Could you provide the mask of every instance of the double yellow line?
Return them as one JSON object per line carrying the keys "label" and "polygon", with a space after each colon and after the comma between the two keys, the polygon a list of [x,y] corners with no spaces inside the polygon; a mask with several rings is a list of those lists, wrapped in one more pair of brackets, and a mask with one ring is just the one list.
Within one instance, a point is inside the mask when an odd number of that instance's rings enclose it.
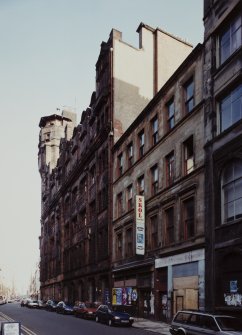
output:
{"label": "double yellow line", "polygon": [[[21,324],[21,331],[23,330],[27,335],[39,335],[37,334],[31,330]],[[2,319],[3,323],[5,321],[17,322],[17,321],[11,318],[5,314],[1,312],[0,313],[0,319],[2,316],[3,320]],[[24,334],[24,333],[21,332],[21,334],[25,335]]]}

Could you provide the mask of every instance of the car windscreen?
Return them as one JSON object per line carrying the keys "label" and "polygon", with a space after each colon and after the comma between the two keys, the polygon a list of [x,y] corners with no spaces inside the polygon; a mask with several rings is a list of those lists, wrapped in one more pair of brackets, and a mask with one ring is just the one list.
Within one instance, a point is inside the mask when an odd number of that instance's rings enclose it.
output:
{"label": "car windscreen", "polygon": [[232,317],[226,317],[220,316],[215,318],[218,324],[221,329],[221,330],[226,331],[242,331],[242,322],[240,319]]}

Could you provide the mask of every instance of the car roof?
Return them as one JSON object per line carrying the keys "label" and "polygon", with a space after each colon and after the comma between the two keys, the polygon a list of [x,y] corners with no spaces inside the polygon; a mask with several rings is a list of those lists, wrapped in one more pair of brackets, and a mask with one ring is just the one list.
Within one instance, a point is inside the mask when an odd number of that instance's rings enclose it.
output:
{"label": "car roof", "polygon": [[180,313],[186,313],[193,314],[206,315],[216,317],[229,317],[233,318],[233,316],[226,315],[221,313],[221,314],[217,312],[216,313],[211,311],[206,311],[190,310],[181,310],[176,313],[177,316]]}

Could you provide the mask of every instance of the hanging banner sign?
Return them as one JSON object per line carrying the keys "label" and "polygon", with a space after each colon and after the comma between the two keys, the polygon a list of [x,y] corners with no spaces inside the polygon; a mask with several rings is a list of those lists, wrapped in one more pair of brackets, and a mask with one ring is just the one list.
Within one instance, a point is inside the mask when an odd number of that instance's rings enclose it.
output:
{"label": "hanging banner sign", "polygon": [[136,218],[135,216],[136,224],[136,254],[139,255],[144,255],[145,251],[145,207],[144,196],[136,195]]}

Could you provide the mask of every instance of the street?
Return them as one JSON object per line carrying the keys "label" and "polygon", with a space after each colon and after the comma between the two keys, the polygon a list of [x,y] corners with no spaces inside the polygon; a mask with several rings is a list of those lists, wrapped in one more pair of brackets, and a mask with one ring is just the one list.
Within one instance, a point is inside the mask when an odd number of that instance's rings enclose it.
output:
{"label": "street", "polygon": [[23,335],[56,335],[54,334],[63,335],[93,335],[101,333],[107,335],[126,335],[130,334],[137,335],[143,335],[148,333],[144,330],[133,327],[109,327],[108,325],[96,323],[95,321],[92,321],[80,319],[73,316],[65,315],[61,315],[54,312],[49,312],[44,310],[34,309],[30,309],[25,307],[21,307],[19,303],[11,303],[0,306],[0,317],[8,320],[9,321],[16,321],[21,322],[21,330]]}

